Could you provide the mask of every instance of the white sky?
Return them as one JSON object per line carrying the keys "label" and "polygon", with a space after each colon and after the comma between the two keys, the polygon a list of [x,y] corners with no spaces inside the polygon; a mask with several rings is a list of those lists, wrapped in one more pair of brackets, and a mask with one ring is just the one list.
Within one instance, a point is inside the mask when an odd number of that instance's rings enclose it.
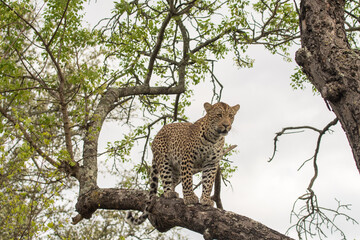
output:
{"label": "white sky", "polygon": [[[254,219],[280,232],[284,233],[290,225],[290,214],[294,201],[305,192],[313,173],[312,162],[307,163],[298,173],[297,168],[307,159],[313,155],[318,135],[309,131],[290,135],[284,135],[279,139],[277,155],[271,163],[266,162],[272,154],[275,133],[288,126],[310,125],[321,129],[328,123],[335,118],[334,114],[328,110],[321,96],[314,96],[310,87],[304,90],[293,90],[290,85],[290,77],[296,64],[284,62],[280,56],[271,55],[262,47],[251,47],[248,54],[255,59],[254,69],[239,69],[229,60],[219,62],[216,68],[217,75],[224,86],[222,101],[232,105],[239,103],[241,107],[233,124],[233,128],[226,140],[229,144],[237,144],[240,152],[231,159],[238,166],[238,170],[231,179],[232,187],[222,187],[222,200],[225,209]],[[337,208],[336,198],[344,204],[352,204],[351,211],[346,212],[360,223],[360,176],[353,159],[349,145],[339,122],[333,129],[334,133],[326,134],[323,138],[318,159],[319,175],[314,185],[314,189],[318,196],[319,205],[329,208]],[[211,100],[212,89],[209,83],[204,83],[196,87],[191,106],[186,111],[191,121],[195,121],[203,115],[203,103]],[[87,21],[93,23],[104,17],[108,17],[111,1],[92,1],[87,8]],[[100,141],[103,146],[109,141],[116,140],[122,131],[120,124],[115,132],[111,125],[103,127]],[[340,221],[338,225],[347,233],[348,239],[360,239],[360,226]],[[202,235],[184,231],[192,239],[203,239]],[[106,183],[99,181],[99,185],[109,187]],[[331,239],[340,239],[340,235],[334,235]],[[296,233],[292,232],[290,236],[297,239]],[[294,56],[296,47],[291,55]]]}

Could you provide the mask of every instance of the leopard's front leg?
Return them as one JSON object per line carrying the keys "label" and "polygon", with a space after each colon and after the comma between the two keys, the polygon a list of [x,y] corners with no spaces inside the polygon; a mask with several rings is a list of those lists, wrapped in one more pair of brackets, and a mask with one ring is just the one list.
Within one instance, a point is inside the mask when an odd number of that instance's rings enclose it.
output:
{"label": "leopard's front leg", "polygon": [[193,180],[192,178],[193,160],[185,155],[185,157],[182,162],[181,165],[181,174],[182,186],[183,190],[184,202],[186,205],[195,204],[199,202],[198,198],[195,194],[193,190]]}
{"label": "leopard's front leg", "polygon": [[217,170],[219,165],[218,163],[214,163],[214,164],[209,165],[203,170],[202,175],[202,195],[200,199],[200,203],[203,205],[212,206],[214,205],[214,201],[212,200],[211,199],[210,195],[212,190],[213,184],[215,180]]}

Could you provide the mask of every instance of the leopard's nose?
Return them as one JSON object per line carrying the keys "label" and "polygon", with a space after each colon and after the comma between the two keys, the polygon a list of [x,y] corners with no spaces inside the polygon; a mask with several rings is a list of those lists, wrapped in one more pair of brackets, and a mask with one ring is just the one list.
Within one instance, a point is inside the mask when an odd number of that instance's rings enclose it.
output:
{"label": "leopard's nose", "polygon": [[226,129],[228,129],[230,126],[231,125],[227,123],[223,123],[223,127]]}

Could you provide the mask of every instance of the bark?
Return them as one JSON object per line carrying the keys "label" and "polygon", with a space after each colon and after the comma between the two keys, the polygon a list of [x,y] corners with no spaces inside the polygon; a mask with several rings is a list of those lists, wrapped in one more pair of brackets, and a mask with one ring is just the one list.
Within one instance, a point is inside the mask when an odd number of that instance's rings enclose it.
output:
{"label": "bark", "polygon": [[[87,134],[84,140],[83,164],[72,176],[76,177],[80,184],[80,192],[76,207],[78,215],[73,218],[73,225],[84,219],[90,219],[93,213],[98,209],[121,210],[137,210],[142,211],[145,207],[148,192],[140,190],[118,189],[100,189],[97,185],[97,147],[99,134],[104,120],[117,101],[125,97],[140,94],[179,94],[184,91],[184,87],[180,82],[180,85],[168,88],[164,87],[155,87],[141,86],[125,88],[110,88],[102,97],[89,124]],[[191,206],[186,206],[181,198],[167,199],[159,197],[156,200],[150,214],[149,219],[152,224],[158,231],[163,232],[167,231],[174,227],[179,226],[203,234],[204,239],[277,239],[292,239],[269,228],[264,225],[249,218],[231,212],[216,208],[208,207],[198,204]]]}
{"label": "bark", "polygon": [[[204,239],[245,239],[269,240],[282,239],[292,239],[255,221],[247,217],[236,214],[232,212],[219,209],[198,204],[191,206],[186,206],[181,198],[172,199],[166,199],[158,196],[155,202],[149,219],[155,228],[160,232],[164,232],[176,226],[180,226],[204,235]],[[80,196],[76,205],[76,210],[85,218],[90,218],[93,212],[99,209],[136,210],[141,210],[145,207],[147,192],[142,190],[114,189],[96,189]]]}
{"label": "bark", "polygon": [[97,188],[97,176],[98,172],[97,163],[98,160],[97,155],[98,140],[103,123],[111,110],[113,110],[117,103],[125,97],[138,95],[142,94],[147,95],[158,95],[162,94],[166,95],[175,94],[179,94],[184,92],[184,85],[178,85],[171,87],[151,87],[143,85],[133,87],[117,88],[109,88],[101,98],[97,107],[89,123],[86,135],[84,139],[83,156],[83,163],[82,167],[77,169],[77,173],[71,174],[78,179],[80,184],[79,193],[81,195]]}
{"label": "bark", "polygon": [[345,132],[351,147],[357,168],[360,172],[360,64],[360,54],[358,50],[351,49],[348,42],[344,26],[344,12],[345,0],[302,0],[300,7],[300,23],[302,48],[297,51],[296,56],[296,60],[310,80],[319,91],[324,99],[338,118]]}

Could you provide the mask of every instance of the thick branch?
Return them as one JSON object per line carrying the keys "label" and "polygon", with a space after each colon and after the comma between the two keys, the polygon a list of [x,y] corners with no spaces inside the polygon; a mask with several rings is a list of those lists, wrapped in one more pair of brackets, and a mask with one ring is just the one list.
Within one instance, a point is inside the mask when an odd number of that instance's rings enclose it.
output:
{"label": "thick branch", "polygon": [[223,209],[223,207],[220,195],[221,191],[221,170],[219,166],[216,173],[216,175],[214,185],[214,195],[210,198],[214,201],[215,201],[217,208],[222,209]]}
{"label": "thick branch", "polygon": [[190,40],[188,31],[181,20],[177,20],[177,24],[178,24],[182,35],[183,41],[183,55],[181,63],[178,71],[179,77],[179,85],[181,86],[185,86],[186,64],[187,65],[190,58],[188,54],[189,53],[190,45]]}
{"label": "thick branch", "polygon": [[347,136],[359,171],[360,171],[360,94],[360,56],[357,50],[352,50],[349,46],[344,25],[344,14],[345,0],[302,0],[300,7],[300,21],[302,48],[297,51],[296,56],[296,61],[303,69],[309,79],[319,91],[324,99],[327,101],[338,118]]}
{"label": "thick branch", "polygon": [[[80,195],[81,195],[97,188],[97,152],[98,140],[103,123],[110,112],[113,108],[115,103],[119,101],[123,97],[140,95],[179,94],[184,92],[184,88],[182,86],[166,87],[151,87],[143,85],[138,86],[121,88],[109,88],[107,92],[102,96],[94,113],[90,120],[84,141],[82,174],[80,174],[78,179],[80,184]],[[127,98],[128,101],[131,98]]]}
{"label": "thick branch", "polygon": [[[181,198],[171,199],[166,199],[159,196],[155,201],[150,218],[151,223],[161,232],[167,231],[176,226],[180,226],[204,235],[204,239],[266,239],[270,240],[277,239],[292,239],[271,229],[258,222],[244,216],[222,210],[216,208],[203,206],[199,204],[191,206],[186,206]],[[142,210],[146,203],[147,192],[140,190],[110,189],[99,189],[88,193],[79,198],[76,207],[81,216],[76,216],[73,220],[75,222],[82,218],[90,218],[93,212],[99,209],[128,210]]]}
{"label": "thick branch", "polygon": [[120,88],[110,88],[109,91],[113,91],[116,95],[119,99],[119,97],[123,97],[137,95],[158,95],[162,94],[167,95],[178,94],[182,93],[186,90],[185,89],[183,85],[179,85],[171,87],[172,86],[156,87],[150,87],[145,85],[141,85],[139,86]]}
{"label": "thick branch", "polygon": [[72,140],[71,128],[70,121],[68,113],[67,105],[65,97],[65,79],[63,78],[59,78],[60,82],[58,91],[60,108],[62,115],[63,125],[65,137],[65,142],[67,151],[70,157],[70,162],[71,160],[74,164],[75,163],[74,158]]}

